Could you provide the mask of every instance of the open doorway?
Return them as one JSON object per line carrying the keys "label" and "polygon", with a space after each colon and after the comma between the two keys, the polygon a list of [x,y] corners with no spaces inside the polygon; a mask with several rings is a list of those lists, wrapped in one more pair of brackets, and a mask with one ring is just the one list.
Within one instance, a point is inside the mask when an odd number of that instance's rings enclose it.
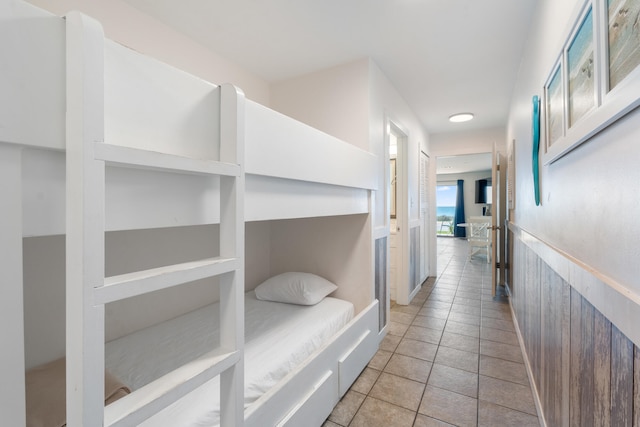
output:
{"label": "open doorway", "polygon": [[410,277],[408,221],[409,210],[408,205],[407,174],[406,160],[407,156],[407,134],[397,125],[389,120],[388,124],[387,133],[389,152],[389,217],[389,277],[390,299],[400,304],[405,305],[409,303],[416,287]]}
{"label": "open doorway", "polygon": [[451,156],[441,156],[437,158],[436,176],[437,180],[437,193],[436,198],[438,219],[436,223],[436,233],[438,238],[457,237],[467,239],[470,248],[469,257],[475,257],[482,256],[486,263],[491,263],[491,209],[492,153],[480,153]]}
{"label": "open doorway", "polygon": [[[494,148],[494,153],[486,153],[448,156],[440,156],[436,158],[437,186],[456,184],[456,207],[453,221],[454,225],[454,236],[459,236],[458,232],[464,230],[470,244],[469,257],[479,254],[491,266],[493,293],[497,295],[497,289],[504,284],[508,261],[506,257],[506,243],[505,177],[508,172],[505,157]],[[464,214],[458,212],[459,204],[464,205]],[[442,226],[444,221],[437,221],[438,227]],[[474,228],[479,231],[474,233]],[[443,235],[438,233],[438,238]]]}
{"label": "open doorway", "polygon": [[491,194],[492,166],[492,153],[471,154],[437,157],[436,170],[437,183],[436,204],[437,208],[436,235],[440,237],[466,237],[466,230],[463,226],[469,222],[469,217],[490,216],[492,203]]}
{"label": "open doorway", "polygon": [[402,262],[401,257],[401,246],[399,244],[402,237],[399,233],[400,229],[398,225],[401,218],[398,218],[398,211],[401,207],[398,203],[398,193],[400,189],[401,182],[399,182],[398,166],[399,166],[398,152],[399,132],[391,125],[388,135],[389,143],[389,169],[390,173],[389,180],[389,219],[390,245],[389,249],[390,261],[390,297],[392,301],[396,301],[398,294],[398,285],[400,281],[398,264]]}

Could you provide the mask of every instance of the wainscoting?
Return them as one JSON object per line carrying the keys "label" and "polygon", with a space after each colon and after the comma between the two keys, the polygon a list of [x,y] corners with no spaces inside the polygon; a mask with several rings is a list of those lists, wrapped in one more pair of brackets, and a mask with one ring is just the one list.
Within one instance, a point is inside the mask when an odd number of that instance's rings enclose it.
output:
{"label": "wainscoting", "polygon": [[375,240],[375,272],[374,276],[375,282],[375,297],[379,302],[379,332],[387,325],[387,264],[387,237],[383,237]]}
{"label": "wainscoting", "polygon": [[[517,227],[510,224],[509,239],[513,249],[512,260],[512,278],[509,284],[512,307],[520,336],[524,344],[527,361],[538,396],[538,402],[547,426],[640,426],[640,349],[621,329],[629,330],[638,312],[632,301],[621,301],[618,313],[614,312],[616,295],[601,302],[596,295],[612,295],[608,284],[595,276],[588,277],[584,268]],[[635,330],[640,329],[640,323],[635,323]]]}
{"label": "wainscoting", "polygon": [[420,248],[420,227],[411,227],[409,234],[410,241],[409,256],[409,294],[412,295],[416,292],[416,288],[420,285],[419,280],[420,258],[419,260]]}

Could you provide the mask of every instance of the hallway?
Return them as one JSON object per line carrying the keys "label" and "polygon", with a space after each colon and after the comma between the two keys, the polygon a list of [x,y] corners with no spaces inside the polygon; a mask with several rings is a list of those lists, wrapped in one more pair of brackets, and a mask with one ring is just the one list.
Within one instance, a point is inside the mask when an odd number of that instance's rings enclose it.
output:
{"label": "hallway", "polygon": [[438,267],[437,280],[428,280],[409,306],[392,306],[388,332],[377,353],[351,388],[333,410],[323,427],[378,427],[473,426],[539,426],[528,378],[507,302],[493,301],[490,284],[491,276],[485,257],[480,256],[469,259],[467,242],[461,239],[449,238],[438,238]]}

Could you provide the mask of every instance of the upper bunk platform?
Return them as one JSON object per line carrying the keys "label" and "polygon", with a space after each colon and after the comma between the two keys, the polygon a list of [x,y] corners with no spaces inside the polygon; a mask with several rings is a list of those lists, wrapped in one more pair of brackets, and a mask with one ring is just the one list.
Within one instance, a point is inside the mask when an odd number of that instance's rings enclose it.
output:
{"label": "upper bunk platform", "polygon": [[[370,208],[370,191],[376,189],[377,160],[374,155],[243,97],[238,104],[238,128],[245,142],[244,167],[246,183],[245,220],[252,221],[368,213]],[[20,147],[24,236],[64,234],[65,160],[66,141],[65,112],[67,72],[65,20],[22,2],[15,2],[12,12],[29,26],[12,28],[11,36],[2,42],[7,54],[3,60],[10,78],[0,81],[3,90],[16,108],[4,116],[9,119],[0,125],[0,144]],[[96,142],[183,157],[192,160],[216,161],[220,159],[221,124],[222,116],[220,87],[104,38],[101,27],[95,22],[94,41],[102,46],[104,54],[87,62],[94,65],[95,80],[102,82],[104,105],[104,139]],[[141,170],[107,165],[107,195],[106,230],[120,230],[219,223],[219,207],[204,203],[212,193],[219,191],[219,178],[197,174],[185,174],[178,178],[157,169]],[[21,38],[20,48],[7,43],[12,38]]]}

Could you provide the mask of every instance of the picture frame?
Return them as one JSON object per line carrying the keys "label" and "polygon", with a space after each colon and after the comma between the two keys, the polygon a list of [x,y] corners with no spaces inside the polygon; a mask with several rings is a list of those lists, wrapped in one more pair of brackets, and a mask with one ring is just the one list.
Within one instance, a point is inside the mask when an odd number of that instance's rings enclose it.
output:
{"label": "picture frame", "polygon": [[594,43],[593,16],[592,8],[588,8],[581,21],[567,48],[566,55],[567,70],[568,104],[568,127],[572,126],[589,112],[595,105],[595,101],[596,75],[594,67]]}
{"label": "picture frame", "polygon": [[563,69],[562,64],[559,60],[545,85],[544,94],[544,114],[546,126],[545,133],[547,144],[547,149],[556,141],[564,135],[564,87],[562,83],[563,77]]}
{"label": "picture frame", "polygon": [[[543,85],[543,96],[544,141],[543,165],[550,165],[624,116],[640,105],[640,29],[632,24],[640,12],[640,0],[583,0],[575,10],[570,25],[565,33],[561,49]],[[583,79],[590,74],[589,82]],[[620,55],[624,56],[623,62]]]}
{"label": "picture frame", "polygon": [[609,88],[613,89],[621,82],[635,69],[640,65],[640,30],[634,18],[640,14],[640,1],[636,0],[607,0],[607,17],[608,27],[607,36],[608,56]]}

